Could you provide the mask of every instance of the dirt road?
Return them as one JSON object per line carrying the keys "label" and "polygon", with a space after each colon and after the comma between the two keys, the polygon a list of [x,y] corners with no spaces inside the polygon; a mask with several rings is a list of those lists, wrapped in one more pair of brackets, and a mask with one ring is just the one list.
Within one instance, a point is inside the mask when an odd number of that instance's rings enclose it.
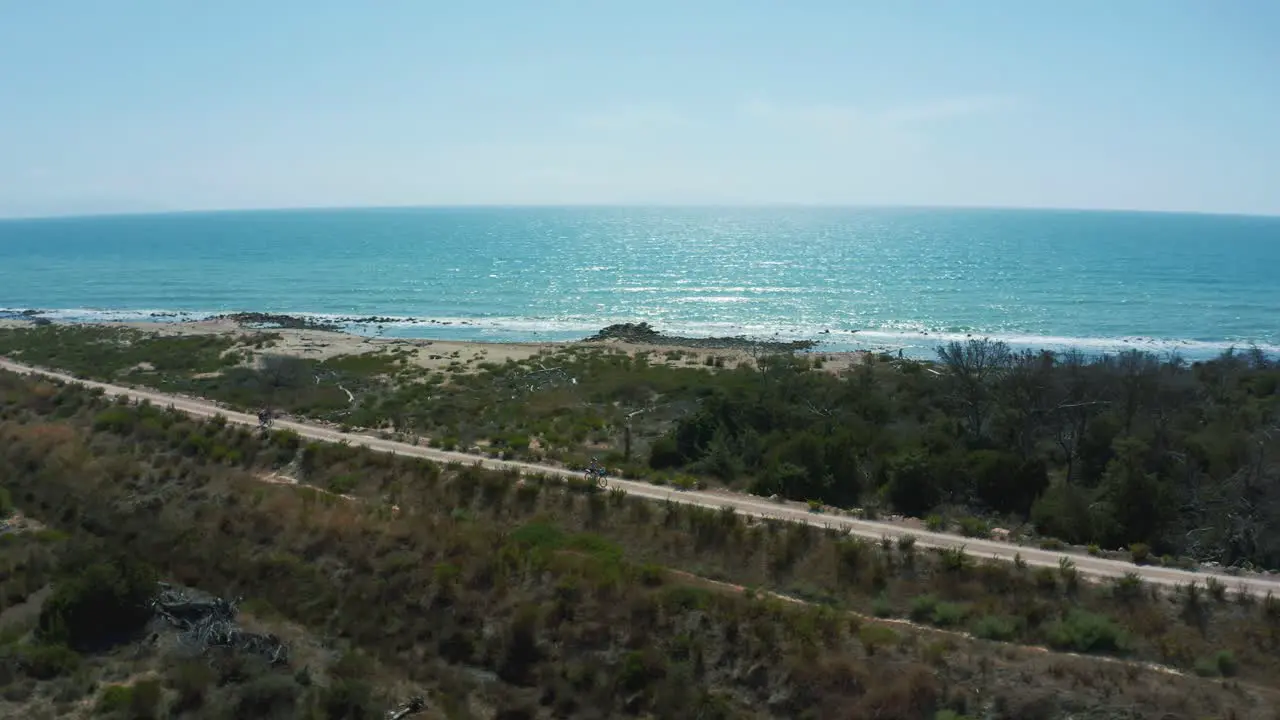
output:
{"label": "dirt road", "polygon": [[[1028,565],[1058,568],[1061,558],[1068,556],[1082,576],[1093,578],[1117,578],[1133,571],[1146,582],[1166,587],[1204,581],[1212,575],[1232,590],[1241,589],[1259,595],[1280,592],[1280,577],[1261,575],[1230,576],[1224,573],[1194,572],[1164,567],[1138,566],[1123,561],[1048,550],[999,541],[970,538],[906,528],[897,525],[842,516],[812,513],[804,506],[724,491],[684,491],[651,485],[646,482],[611,478],[609,486],[620,488],[633,495],[658,501],[669,501],[715,509],[730,507],[740,514],[786,520],[843,530],[854,536],[876,540],[885,537],[895,540],[910,534],[919,548],[961,548],[974,558],[991,558],[1011,562],[1019,555]],[[291,430],[308,439],[364,446],[371,450],[438,461],[470,463],[497,470],[514,469],[524,473],[540,473],[564,476],[579,476],[577,471],[528,463],[487,458],[404,443],[295,421],[277,420],[274,427]],[[228,421],[256,427],[257,417],[224,408],[210,401],[78,379],[68,375],[0,359],[0,369],[80,384],[137,401],[144,400],[201,417],[224,416]]]}

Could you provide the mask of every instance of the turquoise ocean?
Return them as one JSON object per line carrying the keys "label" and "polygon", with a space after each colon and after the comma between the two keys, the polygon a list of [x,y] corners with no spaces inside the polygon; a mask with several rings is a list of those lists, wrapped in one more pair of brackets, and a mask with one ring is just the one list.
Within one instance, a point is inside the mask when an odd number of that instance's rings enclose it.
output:
{"label": "turquoise ocean", "polygon": [[0,314],[36,308],[53,320],[175,320],[243,310],[343,318],[381,316],[395,321],[351,326],[354,331],[390,336],[499,341],[574,340],[617,322],[644,321],[673,334],[819,340],[825,350],[878,349],[930,356],[939,342],[973,336],[1001,339],[1016,347],[1110,352],[1132,346],[1196,359],[1252,344],[1280,353],[1280,217],[1032,210],[735,208],[428,208],[420,209],[291,210],[0,220]]}

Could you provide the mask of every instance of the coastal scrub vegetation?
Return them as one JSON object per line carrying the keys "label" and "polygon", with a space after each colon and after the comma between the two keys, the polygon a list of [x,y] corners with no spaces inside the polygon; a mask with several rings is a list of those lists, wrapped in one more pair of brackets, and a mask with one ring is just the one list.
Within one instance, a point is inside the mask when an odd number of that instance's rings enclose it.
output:
{"label": "coastal scrub vegetation", "polygon": [[163,621],[154,618],[148,606],[157,593],[156,570],[136,554],[78,528],[67,534],[28,521],[22,527],[6,526],[0,537],[0,716],[45,720],[94,717],[123,720],[197,718],[236,720],[247,718],[308,719],[374,717],[387,702],[386,693],[400,689],[395,675],[368,661],[363,653],[310,636],[275,617],[253,617],[246,621],[284,636],[296,650],[293,666],[271,665],[256,656],[219,647],[200,655]]}
{"label": "coastal scrub vegetation", "polygon": [[[86,550],[55,561],[44,546],[12,544],[33,561],[21,564],[0,539],[0,558],[25,578],[15,586],[6,575],[0,625],[15,652],[37,653],[41,677],[19,678],[20,662],[8,679],[26,689],[75,674],[142,619],[132,614],[142,589],[155,578],[228,597],[240,594],[256,616],[346,643],[362,660],[357,686],[342,685],[340,662],[309,690],[283,671],[255,696],[271,699],[278,683],[289,708],[308,706],[314,717],[373,717],[375,668],[396,668],[413,687],[427,689],[439,717],[829,717],[929,718],[940,715],[1009,718],[1084,716],[1123,705],[1137,717],[1166,715],[1270,717],[1280,665],[1280,603],[1197,588],[1157,591],[1132,578],[1100,585],[1079,582],[1069,562],[1050,569],[984,562],[955,550],[935,554],[905,542],[870,543],[812,526],[746,518],[729,511],[644,501],[573,480],[497,472],[462,464],[440,465],[339,444],[307,443],[288,431],[256,432],[217,420],[197,421],[166,409],[117,401],[79,387],[0,372],[0,473],[16,507]],[[172,714],[181,694],[178,680],[165,680],[157,690],[134,680],[132,693],[97,687],[99,706],[117,712],[140,696]],[[107,626],[77,632],[76,608],[88,598],[118,609]],[[7,630],[4,616],[38,592],[46,595],[23,636]],[[1106,657],[1069,657],[1020,647],[1020,642]],[[1184,669],[1178,677],[1144,668],[1144,660]],[[241,683],[268,683],[252,672]]]}
{"label": "coastal scrub vegetation", "polygon": [[581,467],[592,454],[627,476],[684,487],[699,481],[831,507],[936,518],[937,527],[981,537],[997,525],[1032,528],[1040,536],[1094,548],[1140,549],[1151,562],[1212,561],[1230,566],[1280,568],[1280,450],[1280,362],[1255,349],[1192,363],[1135,350],[1091,358],[1080,353],[1014,352],[1001,343],[978,339],[941,346],[933,363],[873,355],[845,372],[826,371],[820,353],[770,355],[763,351],[732,364],[713,349],[669,350],[689,361],[681,363],[598,345],[573,345],[520,362],[490,363],[471,358],[434,372],[413,364],[405,347],[323,360],[271,355],[271,334],[248,333],[240,338],[163,337],[107,328],[49,326],[0,332],[0,351],[25,362],[72,370],[83,375],[200,395],[246,409],[269,405],[293,414],[446,448]]}

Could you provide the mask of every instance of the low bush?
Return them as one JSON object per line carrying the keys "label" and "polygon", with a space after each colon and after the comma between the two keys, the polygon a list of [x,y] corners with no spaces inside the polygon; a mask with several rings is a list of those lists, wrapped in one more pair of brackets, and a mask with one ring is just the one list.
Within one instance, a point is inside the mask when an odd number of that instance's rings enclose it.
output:
{"label": "low bush", "polygon": [[1143,565],[1150,564],[1152,560],[1151,548],[1147,544],[1141,543],[1135,543],[1129,547],[1132,562],[1137,565]]}
{"label": "low bush", "polygon": [[931,621],[935,626],[947,628],[959,626],[963,624],[969,612],[968,606],[960,603],[940,602],[935,609]]}
{"label": "low bush", "polygon": [[57,644],[34,643],[19,645],[16,649],[16,660],[24,672],[31,677],[40,680],[46,680],[73,673],[82,665],[82,657],[77,653],[64,645]]}
{"label": "low bush", "polygon": [[958,521],[961,533],[966,537],[979,538],[987,538],[991,536],[990,527],[987,522],[979,518],[968,516],[964,516]]}
{"label": "low bush", "polygon": [[911,620],[922,623],[931,621],[938,605],[938,599],[931,595],[922,595],[914,599],[911,604],[909,610],[908,615]]}
{"label": "low bush", "polygon": [[1070,610],[1065,617],[1049,625],[1046,631],[1046,639],[1051,648],[1062,650],[1067,650],[1084,653],[1112,653],[1125,651],[1129,644],[1125,633],[1113,620],[1104,616],[1081,610]]}
{"label": "low bush", "polygon": [[976,620],[972,627],[972,634],[976,637],[987,640],[1006,642],[1014,640],[1019,634],[1016,620],[1012,617],[993,615],[985,615]]}

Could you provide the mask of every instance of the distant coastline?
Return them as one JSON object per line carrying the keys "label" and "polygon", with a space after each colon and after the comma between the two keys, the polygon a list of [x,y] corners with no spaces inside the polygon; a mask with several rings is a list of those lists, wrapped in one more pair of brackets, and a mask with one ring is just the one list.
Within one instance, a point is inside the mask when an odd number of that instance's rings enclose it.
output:
{"label": "distant coastline", "polygon": [[70,211],[57,213],[0,215],[0,223],[36,221],[124,219],[133,218],[289,213],[373,213],[390,211],[431,212],[520,210],[526,209],[559,210],[678,211],[697,210],[761,211],[782,210],[960,212],[1006,212],[1174,216],[1279,220],[1280,213],[1216,210],[1042,206],[877,204],[864,205],[854,204],[762,202],[755,203],[620,204],[614,203],[586,204],[501,204],[415,205],[292,206],[122,210],[114,211]]}

